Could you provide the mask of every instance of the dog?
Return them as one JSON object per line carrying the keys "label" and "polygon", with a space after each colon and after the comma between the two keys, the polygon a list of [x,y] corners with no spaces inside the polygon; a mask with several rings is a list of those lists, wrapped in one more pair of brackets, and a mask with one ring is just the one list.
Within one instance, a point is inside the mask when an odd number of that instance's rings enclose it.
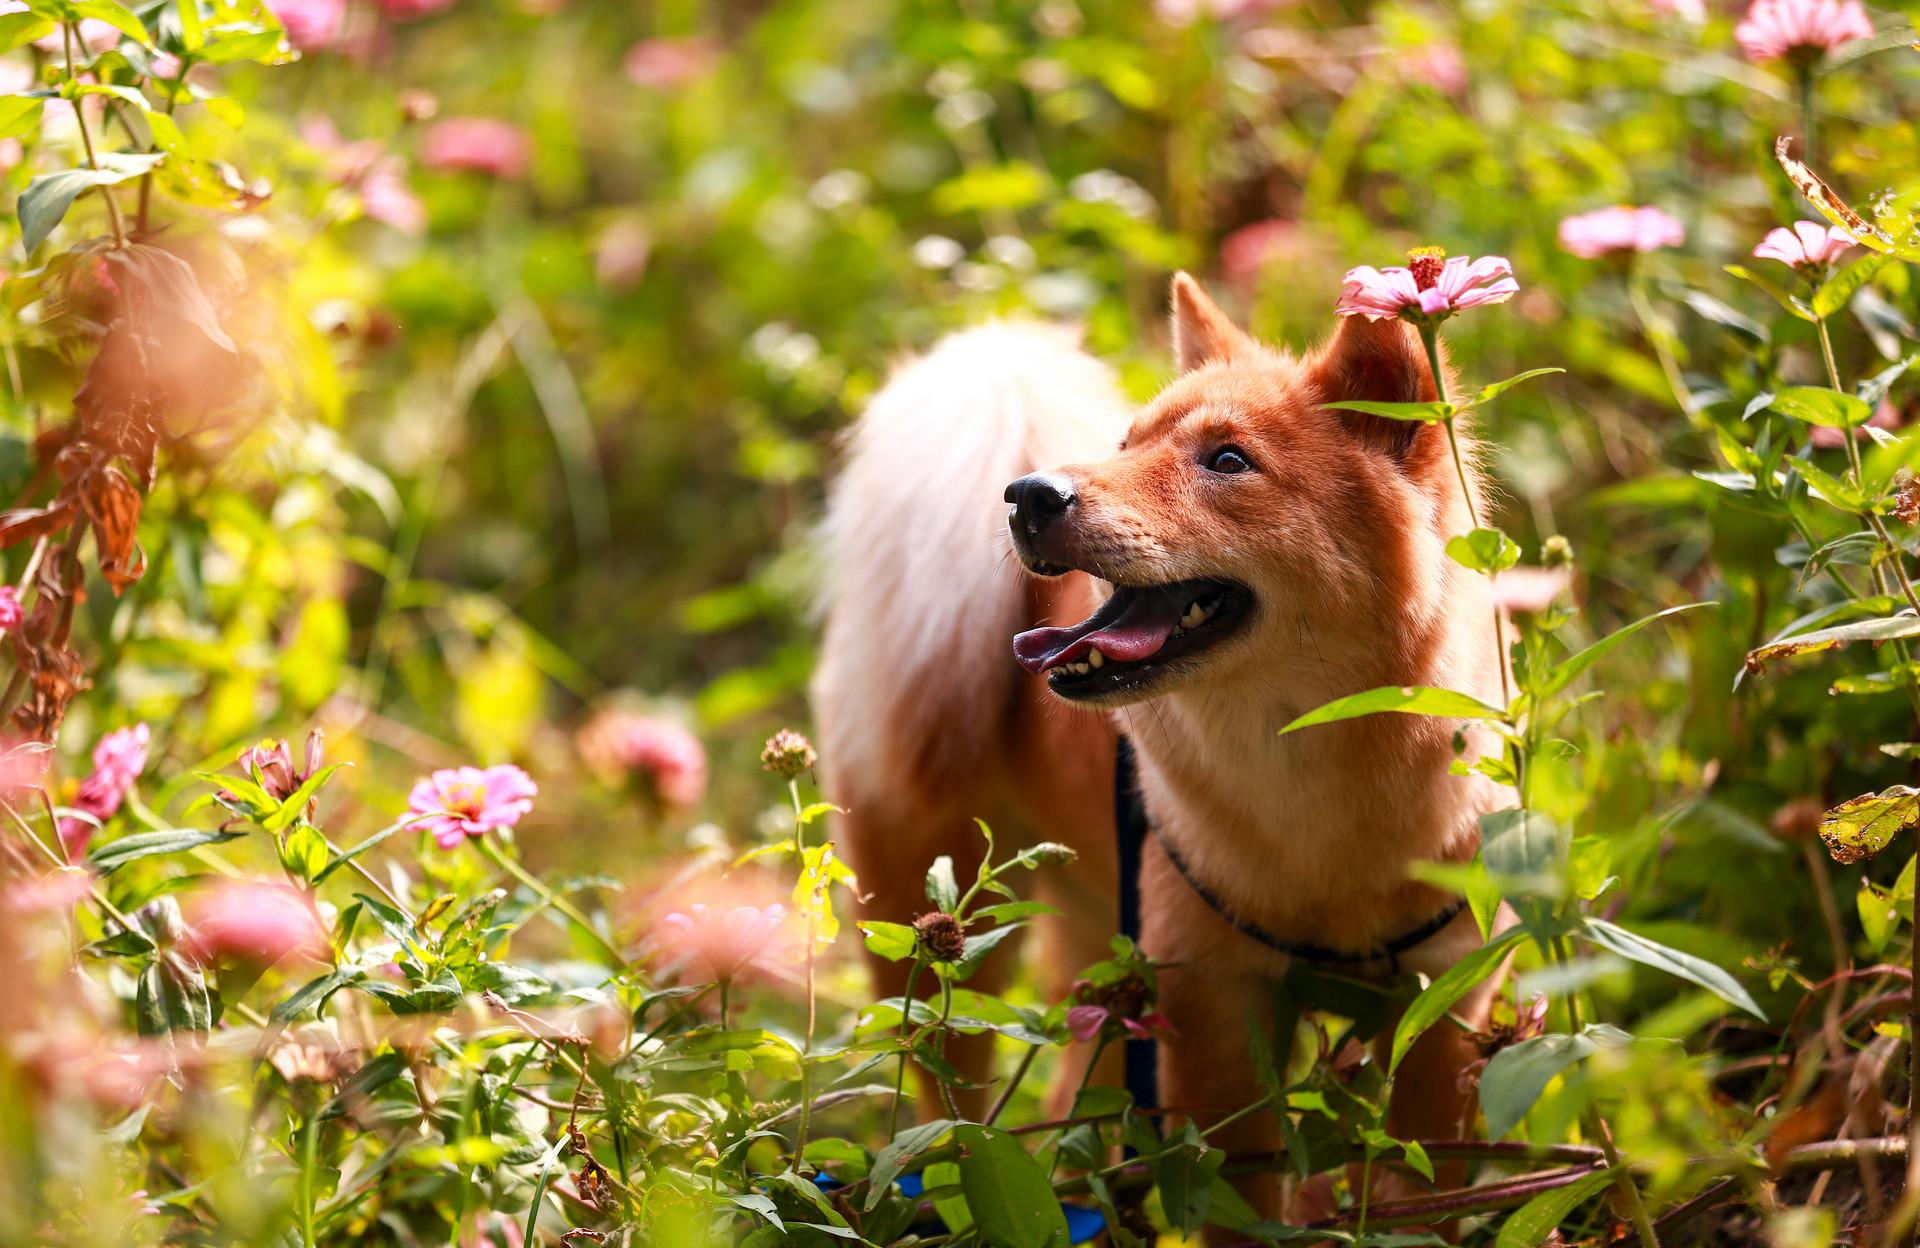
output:
{"label": "dog", "polygon": [[[1063,977],[1101,957],[1115,927],[1114,734],[1132,742],[1150,835],[1141,865],[1142,946],[1160,967],[1161,1008],[1175,1031],[1160,1044],[1160,1098],[1206,1125],[1260,1094],[1247,1031],[1300,947],[1379,954],[1342,969],[1383,978],[1399,968],[1436,976],[1482,943],[1475,921],[1450,894],[1414,877],[1415,863],[1467,863],[1478,849],[1477,816],[1504,803],[1490,780],[1450,774],[1460,730],[1470,758],[1490,744],[1476,729],[1424,716],[1380,714],[1280,735],[1294,718],[1336,698],[1384,685],[1436,685],[1497,701],[1501,677],[1488,581],[1447,558],[1446,540],[1472,528],[1467,490],[1481,491],[1470,453],[1457,469],[1443,428],[1329,408],[1335,401],[1422,402],[1437,395],[1421,339],[1405,322],[1343,319],[1319,348],[1300,355],[1262,345],[1233,324],[1189,275],[1172,280],[1171,336],[1178,376],[1136,415],[1106,370],[1057,328],[999,323],[955,335],[895,374],[854,428],[823,526],[828,611],[813,693],[829,796],[845,809],[841,845],[869,893],[868,914],[900,922],[925,909],[923,875],[935,855],[952,854],[967,879],[980,851],[976,815],[1007,837],[1062,840],[1081,854],[1075,867],[1038,876],[1065,916],[1040,924],[1052,945],[1033,963]],[[1457,1136],[1473,1109],[1457,1075],[1475,1056],[1458,1027],[1433,1027],[1398,1068],[1388,1128],[1400,1138]],[[1212,1139],[1233,1153],[1279,1149],[1273,1115],[1249,1114]],[[1278,1181],[1252,1180],[1243,1190],[1266,1216],[1282,1211]],[[1454,1010],[1471,1028],[1481,1026],[1494,988],[1486,984]],[[901,992],[902,968],[877,963],[881,991]],[[954,1056],[973,1073],[988,1069],[979,1049]]]}

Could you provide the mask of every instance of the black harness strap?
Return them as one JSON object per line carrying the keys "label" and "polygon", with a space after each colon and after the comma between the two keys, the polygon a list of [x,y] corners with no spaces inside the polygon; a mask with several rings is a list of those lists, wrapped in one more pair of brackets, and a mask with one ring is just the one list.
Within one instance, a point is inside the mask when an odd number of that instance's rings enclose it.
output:
{"label": "black harness strap", "polygon": [[[1234,929],[1270,949],[1293,958],[1322,965],[1358,965],[1385,961],[1395,975],[1400,972],[1400,956],[1433,938],[1454,921],[1467,904],[1458,898],[1427,922],[1372,949],[1360,952],[1341,950],[1285,939],[1236,914],[1220,896],[1194,875],[1186,861],[1168,840],[1160,839],[1161,849],[1181,876],[1206,904]],[[1141,906],[1139,877],[1146,838],[1152,831],[1138,783],[1136,758],[1128,738],[1120,736],[1116,746],[1115,801],[1121,932],[1136,943],[1140,940]],[[1126,1086],[1138,1106],[1158,1107],[1155,1055],[1150,1041],[1129,1040],[1125,1047]]]}

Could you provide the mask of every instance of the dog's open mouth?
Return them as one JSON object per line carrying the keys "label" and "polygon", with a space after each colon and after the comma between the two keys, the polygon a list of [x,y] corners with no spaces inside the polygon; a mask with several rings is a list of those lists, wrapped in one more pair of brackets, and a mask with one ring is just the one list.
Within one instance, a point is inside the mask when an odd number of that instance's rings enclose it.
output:
{"label": "dog's open mouth", "polygon": [[1029,673],[1046,673],[1050,690],[1065,698],[1094,700],[1137,691],[1156,680],[1178,661],[1197,654],[1227,638],[1244,619],[1253,596],[1244,586],[1221,580],[1198,579],[1153,586],[1120,586],[1095,615],[1075,626],[1033,629],[1014,637],[1015,658]]}

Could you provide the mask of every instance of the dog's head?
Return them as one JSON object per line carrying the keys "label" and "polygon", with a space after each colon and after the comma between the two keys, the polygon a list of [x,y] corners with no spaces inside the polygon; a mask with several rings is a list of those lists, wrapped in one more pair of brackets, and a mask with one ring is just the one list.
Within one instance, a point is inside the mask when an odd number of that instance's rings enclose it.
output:
{"label": "dog's head", "polygon": [[1045,577],[1080,569],[1113,584],[1115,592],[1094,616],[1073,627],[1036,629],[1015,638],[1016,658],[1058,695],[1074,702],[1119,705],[1236,676],[1298,650],[1307,629],[1351,646],[1430,617],[1447,574],[1442,550],[1446,533],[1460,531],[1461,496],[1443,429],[1326,408],[1335,401],[1418,402],[1436,395],[1417,331],[1398,321],[1343,320],[1326,344],[1303,358],[1261,346],[1233,325],[1192,279],[1181,273],[1173,282],[1172,338],[1181,375],[1139,413],[1117,454],[1101,462],[1066,466],[1020,478],[1006,488],[1014,546],[1029,571]]}

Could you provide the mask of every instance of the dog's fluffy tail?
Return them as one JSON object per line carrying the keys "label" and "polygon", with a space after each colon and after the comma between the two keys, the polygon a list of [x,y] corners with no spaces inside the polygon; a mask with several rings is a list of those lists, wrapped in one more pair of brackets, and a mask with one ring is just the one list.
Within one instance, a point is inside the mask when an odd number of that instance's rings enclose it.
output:
{"label": "dog's fluffy tail", "polygon": [[1112,454],[1127,427],[1129,412],[1108,369],[1079,349],[1073,331],[1031,324],[996,323],[950,336],[928,354],[899,367],[850,433],[845,461],[831,492],[823,531],[827,622],[813,689],[823,757],[843,800],[953,792],[981,781],[993,741],[1013,709],[1018,672],[1009,639],[1027,623],[1027,578],[1012,554],[1002,495],[1007,483],[1028,472]]}

